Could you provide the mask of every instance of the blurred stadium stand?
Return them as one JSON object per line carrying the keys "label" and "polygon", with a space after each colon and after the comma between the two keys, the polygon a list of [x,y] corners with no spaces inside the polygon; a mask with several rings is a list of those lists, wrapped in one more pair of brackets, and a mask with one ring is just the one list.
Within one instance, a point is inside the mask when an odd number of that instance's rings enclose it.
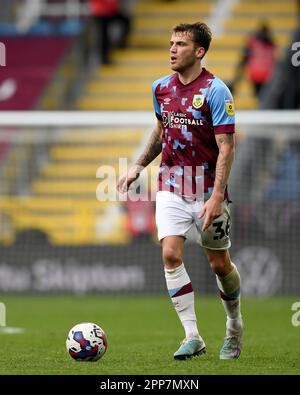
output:
{"label": "blurred stadium stand", "polygon": [[[135,213],[132,205],[97,200],[95,195],[99,181],[95,175],[100,165],[110,165],[119,174],[119,157],[126,157],[129,161],[136,157],[152,129],[149,114],[143,125],[137,122],[143,115],[140,110],[152,111],[151,82],[170,72],[168,61],[168,45],[172,26],[178,23],[202,20],[212,24],[215,38],[204,65],[227,82],[231,80],[247,36],[263,18],[269,22],[280,50],[278,71],[266,93],[265,108],[282,108],[282,98],[274,102],[285,66],[290,65],[290,44],[297,27],[297,2],[293,0],[235,1],[221,16],[217,11],[217,0],[195,0],[168,2],[160,0],[130,1],[133,26],[128,48],[113,50],[112,65],[98,66],[94,61],[90,23],[85,1],[47,0],[33,17],[23,20],[19,1],[4,1],[0,25],[0,42],[6,42],[9,50],[11,39],[26,51],[31,42],[39,64],[34,65],[16,48],[15,67],[23,74],[25,65],[32,68],[23,80],[30,86],[31,102],[23,95],[26,90],[16,91],[22,95],[18,106],[15,85],[6,81],[14,79],[12,67],[0,68],[0,109],[79,110],[111,111],[111,121],[105,125],[63,124],[53,115],[51,126],[27,124],[10,126],[0,123],[0,284],[0,291],[68,291],[72,292],[105,291],[159,291],[165,289],[161,266],[160,248],[153,233],[153,206],[139,206]],[[299,180],[299,158],[293,151],[294,141],[298,142],[299,120],[286,125],[251,113],[247,121],[238,126],[239,134],[237,157],[231,183],[233,206],[232,252],[238,266],[253,261],[252,269],[243,265],[249,283],[245,293],[260,295],[276,293],[299,293],[297,239],[298,228],[293,219],[300,213],[298,190],[290,187]],[[195,288],[205,292],[215,292],[215,281],[197,245],[187,244],[186,257],[195,281]],[[249,81],[244,78],[236,89],[235,102],[238,111],[258,108]],[[277,190],[283,187],[290,192],[289,207]],[[121,111],[131,111],[131,123],[120,124],[124,115]],[[114,274],[123,270],[123,282],[110,281]],[[40,73],[44,79],[37,89],[32,89],[34,80]],[[284,186],[276,183],[283,173],[287,173]],[[96,281],[99,275],[106,276],[107,281]],[[295,164],[294,172],[289,172],[287,165]],[[299,101],[286,108],[299,107]],[[286,92],[294,85],[291,78]],[[290,237],[284,246],[279,242]],[[8,50],[8,66],[12,58]]]}
{"label": "blurred stadium stand", "polygon": [[67,109],[80,88],[80,83],[87,74],[86,65],[84,27],[86,23],[87,9],[84,1],[41,0],[37,1],[10,1],[2,0],[1,7],[0,41],[6,45],[7,51],[7,62],[9,67],[3,68],[0,77],[0,110],[17,110],[40,109],[50,110],[59,109]]}
{"label": "blurred stadium stand", "polygon": [[295,54],[292,43],[300,43],[300,28],[298,22],[298,27],[294,32],[289,45],[286,49],[284,55],[279,63],[273,78],[264,90],[260,108],[263,109],[292,109],[299,108],[300,104],[300,69],[293,64],[291,60]]}
{"label": "blurred stadium stand", "polygon": [[[59,65],[64,55],[69,49],[71,45],[71,40],[67,37],[61,37],[58,41],[53,37],[35,37],[29,36],[23,37],[19,36],[15,37],[0,37],[0,41],[4,43],[9,50],[7,56],[7,62],[10,66],[2,68],[0,78],[0,110],[29,110],[37,107],[45,90],[49,85],[55,76]],[[59,97],[55,98],[59,103]]]}
{"label": "blurred stadium stand", "polygon": [[[218,15],[220,4],[225,7],[223,3],[213,0],[191,0],[187,1],[179,0],[171,3],[160,0],[141,0],[134,3],[132,7],[133,29],[130,40],[129,48],[114,51],[113,64],[98,68],[95,76],[88,82],[85,93],[78,101],[77,108],[81,110],[152,110],[152,101],[149,91],[154,80],[170,73],[168,61],[168,46],[171,28],[178,23],[201,21],[218,24],[218,30],[211,24],[214,35],[212,46],[207,55],[204,62],[207,68],[224,80],[229,82],[233,77],[236,67],[249,34],[257,28],[262,18],[268,22],[274,34],[276,43],[279,47],[279,60],[283,51],[290,43],[291,34],[297,25],[297,5],[295,0],[290,0],[283,3],[278,0],[268,0],[263,2],[255,0],[248,0],[234,1],[232,7]],[[252,109],[257,107],[257,100],[248,81],[244,77],[236,88],[235,103],[237,109]]]}
{"label": "blurred stadium stand", "polygon": [[[100,180],[96,180],[96,172],[99,166],[112,166],[119,175],[119,157],[131,157],[136,145],[142,138],[142,130],[137,128],[115,128],[111,126],[104,129],[78,128],[63,129],[58,135],[52,127],[45,131],[22,130],[18,132],[24,139],[21,144],[10,142],[10,148],[6,154],[1,168],[2,178],[0,206],[5,215],[9,216],[12,226],[9,233],[2,232],[1,237],[2,241],[9,244],[15,241],[16,233],[34,227],[47,235],[49,242],[56,244],[78,245],[100,243],[125,243],[129,241],[129,237],[124,230],[126,220],[125,215],[119,207],[119,203],[107,201],[99,202],[96,198],[96,190]],[[46,133],[54,135],[50,143]],[[25,133],[30,133],[26,141]]]}

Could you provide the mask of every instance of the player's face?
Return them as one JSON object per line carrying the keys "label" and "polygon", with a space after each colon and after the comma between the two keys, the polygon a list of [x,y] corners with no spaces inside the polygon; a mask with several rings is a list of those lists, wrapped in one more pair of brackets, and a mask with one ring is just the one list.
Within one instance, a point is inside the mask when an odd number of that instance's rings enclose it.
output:
{"label": "player's face", "polygon": [[198,62],[202,55],[204,49],[196,46],[194,42],[190,33],[182,32],[172,34],[170,42],[170,65],[172,70],[179,72],[183,72],[193,66]]}

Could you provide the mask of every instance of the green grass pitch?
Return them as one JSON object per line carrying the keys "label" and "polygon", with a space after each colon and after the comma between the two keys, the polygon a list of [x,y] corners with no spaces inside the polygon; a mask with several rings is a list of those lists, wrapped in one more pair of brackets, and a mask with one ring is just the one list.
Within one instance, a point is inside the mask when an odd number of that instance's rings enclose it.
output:
{"label": "green grass pitch", "polygon": [[[219,361],[218,354],[225,332],[225,313],[218,297],[209,297],[197,296],[196,304],[199,328],[207,346],[207,354],[185,361],[174,361],[173,355],[183,337],[183,330],[171,303],[167,295],[163,296],[103,296],[99,295],[87,296],[0,296],[0,301],[6,304],[7,327],[23,327],[26,331],[21,334],[8,334],[0,333],[1,350],[0,363],[0,374],[77,374],[109,375],[154,374],[174,375],[231,374],[300,374],[300,355],[299,350],[300,326],[296,327],[291,324],[292,311],[291,306],[296,301],[300,301],[300,297],[258,299],[252,298],[243,299],[242,308],[245,325],[244,347],[240,360],[230,361]],[[78,322],[96,322],[106,331],[108,339],[108,349],[102,360],[95,362],[75,362],[67,353],[65,347],[66,336],[70,328]]]}

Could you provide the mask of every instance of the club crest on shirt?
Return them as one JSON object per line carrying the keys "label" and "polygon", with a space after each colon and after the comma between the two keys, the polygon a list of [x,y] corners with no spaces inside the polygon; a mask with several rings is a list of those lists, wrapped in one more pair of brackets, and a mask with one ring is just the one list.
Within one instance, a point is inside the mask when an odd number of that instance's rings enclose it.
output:
{"label": "club crest on shirt", "polygon": [[235,112],[234,109],[234,105],[233,101],[229,99],[230,100],[225,100],[226,112],[229,116],[233,116]]}
{"label": "club crest on shirt", "polygon": [[203,105],[205,97],[203,94],[195,94],[193,98],[192,104],[194,108],[198,109],[199,108]]}

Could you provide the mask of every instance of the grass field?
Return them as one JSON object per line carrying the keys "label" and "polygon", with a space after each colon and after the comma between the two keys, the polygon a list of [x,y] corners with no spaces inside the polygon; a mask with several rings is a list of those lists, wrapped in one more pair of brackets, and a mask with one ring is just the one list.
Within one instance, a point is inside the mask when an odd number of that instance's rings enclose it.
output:
{"label": "grass field", "polygon": [[[0,334],[1,349],[0,358],[0,374],[77,374],[117,375],[144,374],[184,375],[221,374],[300,374],[300,328],[291,325],[291,306],[293,302],[300,301],[300,297],[260,299],[244,299],[242,307],[245,324],[245,342],[241,358],[235,361],[220,361],[217,356],[224,337],[225,316],[220,300],[216,297],[196,297],[199,329],[207,344],[207,354],[187,361],[174,361],[173,354],[183,337],[183,330],[167,296],[98,296],[0,296],[0,301],[5,303],[7,311],[7,326],[25,328],[24,334]],[[68,331],[75,324],[84,321],[96,322],[106,330],[109,345],[107,352],[101,360],[95,363],[83,362],[76,362],[66,353],[65,342]]]}

